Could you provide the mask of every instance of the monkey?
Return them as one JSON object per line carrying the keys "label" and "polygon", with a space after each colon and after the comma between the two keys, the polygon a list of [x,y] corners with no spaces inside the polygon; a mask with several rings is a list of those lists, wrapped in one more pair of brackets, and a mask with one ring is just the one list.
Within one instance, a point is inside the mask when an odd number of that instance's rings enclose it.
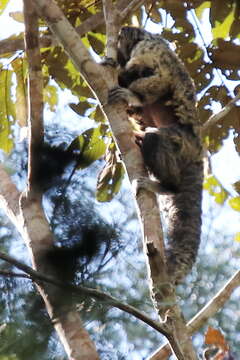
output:
{"label": "monkey", "polygon": [[135,133],[137,146],[139,145],[146,167],[152,179],[138,179],[138,185],[160,194],[160,207],[167,211],[168,225],[167,246],[165,251],[168,275],[171,282],[177,285],[183,281],[195,262],[200,242],[201,230],[201,212],[203,172],[202,149],[200,134],[200,124],[196,108],[196,101],[194,84],[182,62],[161,36],[157,34],[152,34],[143,29],[125,26],[120,30],[117,49],[117,63],[120,68],[118,81],[119,86],[110,90],[109,95],[109,103],[115,103],[122,100],[126,103],[128,116],[138,125],[138,129]]}

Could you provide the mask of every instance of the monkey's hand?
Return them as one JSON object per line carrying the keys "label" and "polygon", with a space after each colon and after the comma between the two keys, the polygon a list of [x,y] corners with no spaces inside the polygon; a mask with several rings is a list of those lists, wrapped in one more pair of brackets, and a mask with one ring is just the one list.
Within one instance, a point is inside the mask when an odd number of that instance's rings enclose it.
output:
{"label": "monkey's hand", "polygon": [[134,191],[135,195],[138,195],[140,189],[144,189],[161,195],[172,195],[175,193],[171,191],[170,191],[162,186],[161,185],[159,181],[155,181],[150,179],[146,177],[140,177],[137,179],[133,180],[132,184]]}
{"label": "monkey's hand", "polygon": [[136,145],[138,145],[141,149],[142,145],[143,139],[145,135],[145,132],[140,130],[136,131],[133,131],[133,132],[135,136],[135,141]]}
{"label": "monkey's hand", "polygon": [[109,95],[108,100],[109,104],[114,104],[121,101],[126,102],[129,106],[136,107],[141,107],[142,105],[142,103],[138,96],[136,95],[131,91],[126,88],[121,87],[117,87],[115,88],[114,88],[109,91]]}
{"label": "monkey's hand", "polygon": [[110,66],[116,68],[118,65],[117,61],[110,57],[108,57],[104,56],[101,61],[100,64],[104,66]]}

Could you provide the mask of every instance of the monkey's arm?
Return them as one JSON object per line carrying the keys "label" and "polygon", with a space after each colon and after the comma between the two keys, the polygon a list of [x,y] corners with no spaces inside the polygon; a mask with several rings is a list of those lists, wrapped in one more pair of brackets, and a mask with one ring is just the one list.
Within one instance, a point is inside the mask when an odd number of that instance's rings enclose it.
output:
{"label": "monkey's arm", "polygon": [[129,89],[130,90],[134,93],[138,94],[141,98],[143,104],[151,104],[158,100],[160,98],[169,93],[170,93],[171,89],[169,80],[163,77],[160,77],[159,74],[157,74],[147,77],[143,77],[138,79],[134,81],[130,84]]}
{"label": "monkey's arm", "polygon": [[116,102],[122,101],[126,102],[129,106],[134,107],[141,107],[142,105],[142,103],[139,97],[130,90],[119,86],[110,90],[109,93],[108,102],[113,104],[114,103],[118,103]]}
{"label": "monkey's arm", "polygon": [[[159,77],[159,75],[151,75],[153,76],[139,78],[135,80],[130,84],[128,89],[120,86],[110,90],[109,95],[109,103],[115,103],[119,101],[124,101],[130,106],[137,107],[141,107],[142,105],[151,104],[155,102],[160,98],[167,94],[169,94],[171,90],[169,82]],[[127,77],[127,73],[123,76]]]}

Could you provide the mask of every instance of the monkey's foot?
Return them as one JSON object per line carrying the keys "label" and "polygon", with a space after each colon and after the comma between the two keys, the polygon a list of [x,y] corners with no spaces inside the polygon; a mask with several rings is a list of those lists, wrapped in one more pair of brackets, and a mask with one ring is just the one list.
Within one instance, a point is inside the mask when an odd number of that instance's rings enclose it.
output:
{"label": "monkey's foot", "polygon": [[141,101],[140,100],[136,95],[126,88],[118,87],[111,89],[109,92],[108,102],[111,104],[114,104],[118,102],[122,101],[126,102],[129,106],[137,107],[141,107],[142,105]]}
{"label": "monkey's foot", "polygon": [[133,180],[132,184],[134,191],[135,195],[138,195],[140,189],[144,189],[161,195],[171,195],[174,193],[161,186],[160,182],[152,180],[146,177],[140,177],[137,179]]}

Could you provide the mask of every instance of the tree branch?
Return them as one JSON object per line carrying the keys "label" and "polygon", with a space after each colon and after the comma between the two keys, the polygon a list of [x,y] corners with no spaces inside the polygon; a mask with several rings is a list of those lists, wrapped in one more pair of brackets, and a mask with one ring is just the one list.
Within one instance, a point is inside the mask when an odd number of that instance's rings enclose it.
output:
{"label": "tree branch", "polygon": [[214,114],[204,123],[202,128],[203,132],[206,132],[209,128],[210,127],[218,122],[230,112],[235,106],[237,101],[240,100],[240,92],[222,109],[216,114]]}
{"label": "tree branch", "polygon": [[33,6],[32,0],[23,0],[24,7],[25,39],[26,52],[29,70],[28,75],[28,126],[29,138],[28,161],[28,183],[29,191],[34,188],[38,180],[38,174],[37,170],[40,145],[43,143],[43,81],[41,63],[41,57],[39,45],[38,17]]}
{"label": "tree branch", "polygon": [[[231,295],[236,288],[240,286],[240,271],[237,271],[228,281],[223,287],[193,318],[187,323],[187,327],[189,335],[192,335],[207,322],[207,320],[213,317],[224,305],[229,299]],[[149,357],[148,356],[147,360],[163,360],[168,358],[171,354],[171,350],[169,344],[165,344]]]}
{"label": "tree branch", "polygon": [[138,9],[138,8],[144,4],[145,0],[132,0],[123,10],[121,13],[121,21],[122,21],[126,18],[132,13]]}
{"label": "tree branch", "polygon": [[18,223],[17,219],[19,216],[19,203],[20,193],[17,188],[13,183],[10,176],[5,170],[3,165],[1,163],[0,165],[0,177],[1,181],[0,192],[0,201],[1,207],[5,212],[10,219],[15,225],[17,227],[18,227]]}
{"label": "tree branch", "polygon": [[[51,274],[56,279],[58,279],[57,269],[50,265],[43,254],[52,249],[54,243],[52,234],[42,208],[42,195],[39,191],[38,182],[39,151],[43,142],[43,82],[41,64],[41,58],[39,46],[38,17],[35,9],[32,0],[24,0],[25,39],[27,56],[29,65],[29,76],[28,87],[29,93],[28,104],[29,149],[28,186],[28,192],[21,197],[21,213],[24,225],[24,239],[28,247],[32,260],[33,266],[38,270],[48,269],[47,273]],[[58,319],[54,323],[55,328],[69,357],[74,360],[91,358],[97,360],[98,357],[95,345],[84,328],[80,320],[78,313],[71,310],[68,305],[66,312],[66,302],[60,289],[57,289],[47,284],[42,285],[38,284],[38,289],[44,300],[50,317]],[[39,227],[43,230],[37,234]]]}
{"label": "tree branch", "polygon": [[122,302],[110,295],[104,292],[95,289],[82,286],[76,286],[71,284],[67,284],[57,280],[53,278],[43,274],[20,262],[14,258],[4,253],[0,252],[0,258],[16,267],[21,270],[27,274],[22,274],[6,271],[0,271],[0,275],[4,276],[19,277],[23,277],[36,282],[39,284],[39,282],[46,282],[79,295],[84,294],[100,301],[108,305],[119,309],[131,315],[145,323],[162,334],[168,338],[169,336],[168,332],[169,330],[166,324],[162,323],[162,324],[156,322],[134,307],[130,305],[126,304]]}
{"label": "tree branch", "polygon": [[112,0],[102,0],[103,6],[103,10],[106,26],[106,34],[107,38],[106,49],[106,56],[115,60],[116,60],[117,56],[117,41],[121,23],[120,13],[117,9],[113,4]]}

